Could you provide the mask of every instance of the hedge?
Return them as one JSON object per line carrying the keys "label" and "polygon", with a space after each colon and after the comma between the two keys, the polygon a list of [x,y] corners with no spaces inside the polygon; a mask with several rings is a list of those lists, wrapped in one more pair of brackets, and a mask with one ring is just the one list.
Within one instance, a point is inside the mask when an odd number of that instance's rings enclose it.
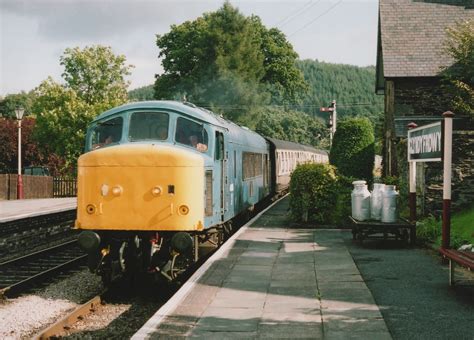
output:
{"label": "hedge", "polygon": [[306,222],[311,221],[322,223],[327,223],[332,221],[333,210],[336,204],[337,197],[336,193],[338,184],[335,169],[333,166],[326,164],[299,164],[292,174],[290,184],[290,211],[293,220]]}
{"label": "hedge", "polygon": [[375,155],[375,142],[372,123],[366,118],[350,118],[341,121],[338,125],[333,141],[329,157],[330,164],[334,165],[342,175],[359,179],[363,179],[367,181],[369,185],[373,183],[373,171]]}

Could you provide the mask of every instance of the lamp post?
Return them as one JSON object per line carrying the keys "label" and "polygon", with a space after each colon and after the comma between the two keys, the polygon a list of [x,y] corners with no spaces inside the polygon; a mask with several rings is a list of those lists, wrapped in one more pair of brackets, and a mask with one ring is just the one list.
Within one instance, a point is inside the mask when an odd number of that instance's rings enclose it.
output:
{"label": "lamp post", "polygon": [[18,123],[18,168],[17,189],[17,199],[23,199],[23,189],[22,176],[21,155],[21,124],[24,113],[24,109],[20,107],[19,107],[15,109],[15,112]]}

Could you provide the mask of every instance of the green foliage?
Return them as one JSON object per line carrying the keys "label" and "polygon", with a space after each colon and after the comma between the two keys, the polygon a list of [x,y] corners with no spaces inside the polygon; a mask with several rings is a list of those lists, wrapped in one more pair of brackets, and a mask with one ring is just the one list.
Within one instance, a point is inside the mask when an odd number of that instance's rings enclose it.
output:
{"label": "green foliage", "polygon": [[164,73],[157,76],[155,84],[155,98],[160,99],[180,99],[184,96],[190,101],[224,114],[231,119],[243,122],[246,115],[256,107],[273,102],[282,102],[294,100],[305,91],[306,87],[302,74],[295,66],[296,54],[282,33],[276,29],[267,30],[257,16],[245,17],[227,1],[220,9],[215,12],[205,14],[193,21],[188,21],[180,25],[173,25],[168,33],[157,37],[157,45],[160,49]]}
{"label": "green foliage", "polygon": [[82,49],[67,49],[61,59],[61,64],[66,67],[63,76],[66,81],[64,85],[57,83],[51,78],[46,79],[34,90],[37,97],[32,109],[37,118],[36,138],[45,152],[53,152],[65,159],[67,168],[75,165],[77,158],[83,151],[84,140],[87,126],[94,117],[106,110],[127,102],[127,82],[122,78],[128,74],[130,67],[125,65],[125,56],[114,56],[110,48],[99,46],[93,46]]}
{"label": "green foliage", "polygon": [[343,175],[359,179],[363,179],[367,181],[369,185],[373,182],[374,152],[374,137],[372,123],[366,118],[349,118],[339,122],[337,127],[330,153],[329,159],[331,164],[337,167],[338,171]]}
{"label": "green foliage", "polygon": [[295,142],[308,145],[312,145],[321,148],[328,148],[329,144],[328,135],[328,131],[321,119],[311,117],[304,113],[295,111],[290,111],[277,108],[264,107],[256,110],[254,114],[257,122],[255,126],[249,125],[250,127],[255,128],[256,132],[268,137]]}
{"label": "green foliage", "polygon": [[430,216],[417,223],[416,230],[417,240],[421,242],[435,242],[441,235],[441,227],[439,223],[433,216]]}
{"label": "green foliage", "polygon": [[128,91],[128,97],[130,101],[144,101],[153,100],[154,98],[154,85],[149,85],[141,87],[140,87],[136,89]]}
{"label": "green foliage", "polygon": [[452,66],[445,68],[442,74],[449,85],[447,89],[453,96],[452,104],[458,114],[466,114],[474,118],[474,20],[468,20],[466,21],[457,23],[446,30],[447,38],[444,44],[444,52],[453,58],[454,62]]}
{"label": "green foliage", "polygon": [[104,106],[111,107],[121,104],[127,100],[127,88],[129,83],[124,80],[125,76],[130,75],[130,69],[134,66],[125,64],[126,59],[124,55],[115,55],[110,47],[96,45],[94,46],[86,46],[83,50],[78,47],[72,48],[66,48],[65,52],[60,58],[60,63],[64,68],[63,77],[66,82],[68,88],[74,91],[79,99],[85,103],[91,105],[95,105],[101,102]]}
{"label": "green foliage", "polygon": [[351,195],[353,188],[352,182],[356,179],[355,178],[342,175],[336,170],[338,181],[336,189],[334,193],[336,197],[336,204],[333,208],[332,216],[333,218],[331,222],[337,225],[340,225],[347,222],[347,216],[351,215]]}
{"label": "green foliage", "polygon": [[[465,244],[474,244],[474,209],[472,207],[463,211],[453,214],[451,220],[451,232],[450,236],[451,242],[450,241],[451,248],[456,249]],[[428,216],[417,223],[416,229],[417,239],[421,242],[426,243],[426,242],[435,244],[438,248],[441,244],[442,236],[442,221],[432,216]]]}
{"label": "green foliage", "polygon": [[337,179],[334,167],[326,164],[305,164],[297,166],[292,174],[290,184],[290,208],[292,218],[296,221],[314,221],[320,223],[326,223],[332,219],[333,208],[336,203],[336,197],[334,194],[337,188]]}
{"label": "green foliage", "polygon": [[304,78],[309,85],[309,91],[303,99],[301,105],[295,105],[298,110],[306,112],[311,115],[322,117],[327,120],[328,115],[319,111],[320,107],[328,106],[334,98],[337,102],[337,108],[338,118],[342,118],[350,116],[359,116],[366,117],[373,121],[383,117],[383,96],[379,96],[375,94],[375,67],[371,66],[365,67],[360,67],[351,65],[335,64],[320,62],[316,60],[304,60],[297,62],[297,66],[304,73]]}
{"label": "green foliage", "polygon": [[23,91],[16,94],[10,94],[6,95],[3,99],[0,99],[0,117],[11,118],[16,118],[15,111],[16,107],[22,107],[24,110],[24,116],[31,115],[32,111],[32,106],[35,99],[34,93],[35,92],[31,91],[27,93]]}

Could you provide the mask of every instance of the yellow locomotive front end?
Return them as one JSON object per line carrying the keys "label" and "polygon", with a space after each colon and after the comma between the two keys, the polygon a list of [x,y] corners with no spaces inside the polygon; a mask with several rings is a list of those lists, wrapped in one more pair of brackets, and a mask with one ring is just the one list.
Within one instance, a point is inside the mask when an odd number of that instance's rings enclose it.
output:
{"label": "yellow locomotive front end", "polygon": [[159,273],[171,280],[192,261],[195,244],[193,237],[204,228],[204,160],[200,154],[168,144],[158,143],[130,143],[98,149],[81,156],[78,163],[78,200],[76,228],[82,230],[78,240],[81,247],[87,252],[90,270],[102,276],[106,284],[119,276],[141,272]]}
{"label": "yellow locomotive front end", "polygon": [[198,231],[203,229],[204,217],[204,169],[203,158],[198,154],[169,145],[159,144],[126,144],[101,149],[81,155],[78,164],[78,204],[76,228],[84,230],[147,231]]}

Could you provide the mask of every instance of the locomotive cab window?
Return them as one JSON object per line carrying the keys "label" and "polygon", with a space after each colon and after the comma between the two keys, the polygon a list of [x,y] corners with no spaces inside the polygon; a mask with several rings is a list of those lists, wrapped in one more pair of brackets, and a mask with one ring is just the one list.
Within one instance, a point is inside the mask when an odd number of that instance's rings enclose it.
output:
{"label": "locomotive cab window", "polygon": [[147,140],[164,140],[168,139],[169,116],[167,113],[159,112],[134,112],[131,116],[129,133],[129,137],[130,141]]}
{"label": "locomotive cab window", "polygon": [[190,120],[185,118],[179,117],[177,121],[176,132],[175,137],[175,141],[180,144],[191,147],[201,152],[207,152],[208,148],[208,135],[203,125]]}
{"label": "locomotive cab window", "polygon": [[94,150],[106,146],[116,144],[122,139],[123,117],[116,117],[106,121],[97,123],[97,124],[92,130],[90,140],[91,149]]}

